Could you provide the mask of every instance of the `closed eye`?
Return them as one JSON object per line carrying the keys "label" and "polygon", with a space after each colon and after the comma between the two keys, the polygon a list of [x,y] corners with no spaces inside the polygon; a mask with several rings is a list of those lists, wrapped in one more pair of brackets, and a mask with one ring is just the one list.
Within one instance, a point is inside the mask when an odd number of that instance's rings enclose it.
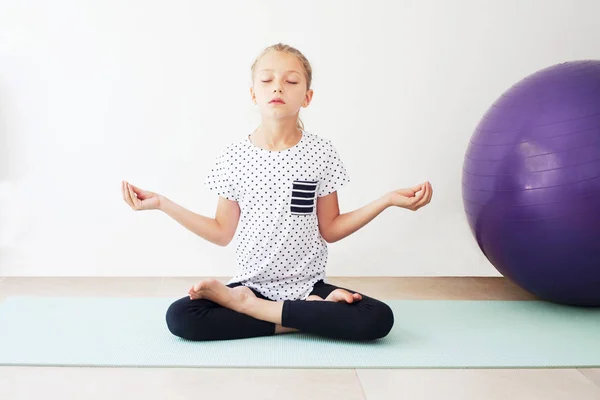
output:
{"label": "closed eye", "polygon": [[[267,83],[273,81],[271,80],[263,80],[260,82]],[[297,84],[298,82],[287,81],[289,82],[287,83],[293,84]]]}

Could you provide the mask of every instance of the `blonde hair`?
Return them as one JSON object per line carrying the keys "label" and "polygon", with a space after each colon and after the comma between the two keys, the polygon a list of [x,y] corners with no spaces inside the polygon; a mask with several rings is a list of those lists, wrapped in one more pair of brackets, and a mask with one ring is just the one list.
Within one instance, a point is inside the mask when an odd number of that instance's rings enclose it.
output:
{"label": "blonde hair", "polygon": [[[282,43],[278,43],[267,47],[264,49],[254,62],[251,67],[251,74],[252,82],[254,81],[254,77],[255,71],[256,66],[263,56],[269,52],[273,51],[282,52],[296,56],[300,62],[303,68],[305,77],[307,84],[307,90],[311,89],[312,77],[312,67],[307,59],[300,51],[293,47]],[[299,116],[298,119],[297,128],[304,130],[304,125]]]}

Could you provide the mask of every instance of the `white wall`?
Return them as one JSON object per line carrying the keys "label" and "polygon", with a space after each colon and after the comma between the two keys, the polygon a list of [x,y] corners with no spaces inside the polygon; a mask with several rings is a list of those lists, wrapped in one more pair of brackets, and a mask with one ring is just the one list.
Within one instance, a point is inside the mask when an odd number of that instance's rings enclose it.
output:
{"label": "white wall", "polygon": [[392,190],[430,179],[436,191],[431,205],[416,213],[391,208],[361,230],[330,247],[329,276],[498,275],[475,245],[463,213],[460,185],[463,154],[472,131],[486,109],[511,84],[540,68],[567,60],[598,57],[600,46],[600,1],[496,0],[333,1],[307,0],[301,2],[267,1],[67,1],[0,0],[0,276],[230,276],[236,272],[233,244],[224,249],[204,241],[158,211],[133,212],[121,198],[121,180],[155,191],[203,215],[214,215],[217,198],[201,186],[204,176],[220,148],[254,130],[260,118],[249,98],[249,68],[256,55],[267,45],[281,41],[300,48],[314,67],[314,101],[302,115],[308,131],[333,139],[354,181],[339,192],[342,213],[353,210]]}

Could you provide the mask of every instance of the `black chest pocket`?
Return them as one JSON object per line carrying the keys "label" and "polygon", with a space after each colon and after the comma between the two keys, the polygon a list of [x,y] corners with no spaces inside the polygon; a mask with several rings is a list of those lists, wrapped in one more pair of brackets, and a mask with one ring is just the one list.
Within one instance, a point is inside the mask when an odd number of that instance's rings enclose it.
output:
{"label": "black chest pocket", "polygon": [[312,215],[315,211],[316,203],[316,194],[318,186],[318,181],[298,180],[294,180],[293,183],[290,205],[290,210],[293,215]]}

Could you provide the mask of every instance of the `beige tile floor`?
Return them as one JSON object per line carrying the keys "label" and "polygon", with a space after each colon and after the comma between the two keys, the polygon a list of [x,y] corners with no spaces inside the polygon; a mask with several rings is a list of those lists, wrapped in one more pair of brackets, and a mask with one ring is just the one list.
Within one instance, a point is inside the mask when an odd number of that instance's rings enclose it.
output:
{"label": "beige tile floor", "polygon": [[[589,399],[600,400],[600,369],[389,369],[224,369],[162,368],[100,368],[0,367],[0,400],[44,399],[174,399],[331,399],[338,398],[346,400],[363,399],[375,400],[382,399],[501,399],[520,400]],[[339,286],[350,288],[380,299],[479,299],[530,300],[535,298],[502,278],[333,278],[329,281]],[[190,286],[201,278],[32,278],[0,277],[0,302],[8,296],[30,294],[51,296],[184,296]]]}

